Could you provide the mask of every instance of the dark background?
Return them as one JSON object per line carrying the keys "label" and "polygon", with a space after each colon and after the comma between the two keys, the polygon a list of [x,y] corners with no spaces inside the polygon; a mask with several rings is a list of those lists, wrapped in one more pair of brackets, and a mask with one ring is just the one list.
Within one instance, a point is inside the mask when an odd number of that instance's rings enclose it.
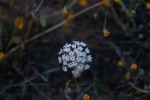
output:
{"label": "dark background", "polygon": [[[150,0],[122,0],[123,5],[115,3],[112,0],[109,7],[107,7],[102,4],[73,18],[67,22],[60,25],[61,26],[54,29],[52,28],[60,24],[62,21],[67,20],[72,16],[81,11],[88,8],[93,5],[98,4],[102,0],[87,0],[87,5],[84,7],[80,4],[78,0],[9,0],[0,0],[0,51],[6,55],[5,58],[0,61],[0,100],[73,100],[83,100],[83,94],[88,93],[91,99],[92,100],[149,100],[150,98],[149,93],[142,92],[150,90],[150,69],[149,65],[150,59],[150,10],[146,8],[146,4]],[[77,78],[77,82],[85,84],[80,86],[80,89],[75,86],[69,86],[71,89],[71,93],[67,94],[64,91],[67,81],[72,80],[70,84],[75,84],[75,83],[70,72],[63,72],[62,66],[58,64],[58,51],[67,43],[69,43],[73,41],[82,41],[86,43],[91,52],[94,61],[91,64],[90,70],[84,72],[81,77]],[[17,28],[15,22],[18,16],[22,17],[24,26],[20,29]],[[110,32],[110,36],[107,37],[103,36],[103,29],[105,28]],[[125,63],[121,68],[116,63],[121,59],[123,59]],[[130,67],[135,62],[138,66],[137,70],[131,70]],[[124,78],[127,73],[130,73],[131,77],[129,81]],[[63,15],[64,7],[68,7],[67,15]],[[136,16],[131,16],[132,10],[136,10]],[[39,34],[43,34],[37,38],[36,38]],[[104,24],[106,19],[106,25]],[[143,91],[139,91],[140,88]]]}

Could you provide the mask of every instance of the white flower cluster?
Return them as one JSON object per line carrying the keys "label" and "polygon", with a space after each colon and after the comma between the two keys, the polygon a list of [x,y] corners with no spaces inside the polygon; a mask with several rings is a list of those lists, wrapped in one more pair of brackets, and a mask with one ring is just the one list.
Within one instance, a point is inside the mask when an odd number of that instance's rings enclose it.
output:
{"label": "white flower cluster", "polygon": [[63,67],[62,67],[64,71],[64,72],[68,71],[69,68],[72,69],[72,73],[75,78],[79,77],[82,73],[84,70],[88,70],[90,67],[89,63],[92,61],[92,57],[91,57],[89,49],[87,48],[85,43],[77,41],[73,41],[72,43],[68,44],[68,43],[64,45],[62,49],[60,49],[58,60],[61,65],[62,63]]}

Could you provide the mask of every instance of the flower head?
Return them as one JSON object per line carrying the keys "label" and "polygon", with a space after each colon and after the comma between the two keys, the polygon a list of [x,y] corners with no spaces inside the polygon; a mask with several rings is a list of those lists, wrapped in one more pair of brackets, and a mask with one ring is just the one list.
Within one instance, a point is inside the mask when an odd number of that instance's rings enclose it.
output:
{"label": "flower head", "polygon": [[137,11],[133,10],[131,12],[131,17],[135,17],[136,16],[136,12]]}
{"label": "flower head", "polygon": [[57,54],[59,55],[58,58],[59,63],[63,65],[62,70],[63,68],[64,72],[68,71],[68,69],[72,69],[72,73],[75,78],[79,77],[82,73],[84,70],[88,70],[90,67],[89,63],[92,62],[92,56],[90,54],[90,50],[87,48],[85,43],[84,42],[74,41],[73,42],[68,44],[68,43],[64,45],[62,49],[59,50],[61,51]]}
{"label": "flower head", "polygon": [[110,32],[106,29],[103,29],[103,36],[107,38],[108,37],[110,36]]}
{"label": "flower head", "polygon": [[79,0],[79,5],[82,7],[86,7],[87,5],[87,0]]}
{"label": "flower head", "polygon": [[117,65],[119,67],[123,67],[125,65],[125,61],[123,59],[119,59],[121,60],[118,60]]}
{"label": "flower head", "polygon": [[111,6],[110,5],[110,1],[108,0],[103,0],[103,5],[107,7]]}
{"label": "flower head", "polygon": [[90,95],[86,93],[83,95],[83,100],[90,100]]}
{"label": "flower head", "polygon": [[150,3],[148,1],[146,4],[146,7],[149,11],[150,9]]}
{"label": "flower head", "polygon": [[17,16],[14,22],[15,27],[20,30],[23,29],[24,25],[24,20],[22,16]]}
{"label": "flower head", "polygon": [[69,15],[68,8],[65,6],[62,10],[61,14],[63,17],[67,17]]}
{"label": "flower head", "polygon": [[133,64],[132,63],[130,67],[131,69],[132,70],[136,70],[137,69],[137,65],[138,64],[134,63]]}

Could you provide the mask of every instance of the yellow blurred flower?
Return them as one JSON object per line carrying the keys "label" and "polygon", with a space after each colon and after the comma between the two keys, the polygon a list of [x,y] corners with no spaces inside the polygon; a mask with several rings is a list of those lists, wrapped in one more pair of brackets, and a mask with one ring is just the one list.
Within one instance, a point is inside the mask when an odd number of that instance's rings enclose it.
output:
{"label": "yellow blurred flower", "polygon": [[83,97],[83,100],[90,100],[90,97],[86,92]]}
{"label": "yellow blurred flower", "polygon": [[133,65],[132,63],[130,67],[131,69],[132,70],[136,70],[137,68],[137,64],[133,63]]}
{"label": "yellow blurred flower", "polygon": [[137,11],[133,10],[131,12],[131,17],[135,17],[136,16],[136,12]]}
{"label": "yellow blurred flower", "polygon": [[69,13],[68,10],[67,6],[66,8],[65,6],[62,10],[61,14],[63,17],[67,17]]}
{"label": "yellow blurred flower", "polygon": [[63,25],[64,30],[65,29],[69,27],[70,26],[70,22],[68,21],[67,23],[66,21]]}
{"label": "yellow blurred flower", "polygon": [[108,6],[106,7],[110,6],[110,1],[108,0],[103,0],[103,5]]}
{"label": "yellow blurred flower", "polygon": [[150,3],[148,1],[146,4],[146,7],[149,11],[150,9]]}
{"label": "yellow blurred flower", "polygon": [[88,2],[86,1],[88,0],[79,0],[79,5],[82,7],[86,7]]}
{"label": "yellow blurred flower", "polygon": [[69,12],[66,18],[67,19],[69,19],[69,21],[68,21],[63,24],[63,28],[68,28],[70,25],[73,19],[74,14],[70,13]]}
{"label": "yellow blurred flower", "polygon": [[70,12],[69,11],[67,7],[64,7],[61,13],[61,14],[64,18],[71,19],[73,18],[74,14]]}
{"label": "yellow blurred flower", "polygon": [[120,3],[122,1],[120,0],[114,0],[115,3]]}
{"label": "yellow blurred flower", "polygon": [[110,32],[106,29],[104,29],[103,32],[103,36],[105,37],[109,37],[110,36]]}
{"label": "yellow blurred flower", "polygon": [[125,80],[130,80],[131,78],[131,74],[130,73],[126,73],[125,78]]}
{"label": "yellow blurred flower", "polygon": [[19,30],[23,29],[24,25],[24,20],[22,16],[17,16],[14,22],[15,28],[19,29]]}
{"label": "yellow blurred flower", "polygon": [[0,61],[4,59],[5,58],[5,54],[2,52],[0,52]]}
{"label": "yellow blurred flower", "polygon": [[120,59],[119,61],[118,59],[117,66],[122,67],[125,65],[125,61],[122,59]]}

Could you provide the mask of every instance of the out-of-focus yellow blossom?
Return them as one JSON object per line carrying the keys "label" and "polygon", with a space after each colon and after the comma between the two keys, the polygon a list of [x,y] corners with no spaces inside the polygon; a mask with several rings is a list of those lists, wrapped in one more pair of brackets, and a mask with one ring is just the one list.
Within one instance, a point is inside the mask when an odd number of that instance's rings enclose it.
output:
{"label": "out-of-focus yellow blossom", "polygon": [[62,10],[61,14],[63,17],[67,17],[69,14],[67,6],[66,8],[65,6]]}
{"label": "out-of-focus yellow blossom", "polygon": [[63,25],[64,30],[65,29],[69,27],[70,26],[70,22],[65,22]]}
{"label": "out-of-focus yellow blossom", "polygon": [[69,13],[67,18],[69,19],[73,19],[74,14],[73,13]]}
{"label": "out-of-focus yellow blossom", "polygon": [[70,13],[69,13],[66,18],[67,19],[69,19],[69,21],[68,21],[63,24],[63,28],[67,28],[71,25],[70,24],[72,21],[74,14]]}
{"label": "out-of-focus yellow blossom", "polygon": [[130,67],[131,69],[132,70],[136,70],[137,68],[137,64],[133,63],[133,65],[132,63]]}
{"label": "out-of-focus yellow blossom", "polygon": [[75,15],[73,14],[70,12],[69,12],[67,7],[64,7],[61,13],[61,15],[65,18],[70,19]]}
{"label": "out-of-focus yellow blossom", "polygon": [[148,1],[146,4],[146,7],[149,11],[150,9],[150,3]]}
{"label": "out-of-focus yellow blossom", "polygon": [[90,97],[86,92],[83,97],[83,100],[90,100]]}
{"label": "out-of-focus yellow blossom", "polygon": [[131,17],[135,17],[136,16],[136,12],[137,11],[133,10],[131,12]]}
{"label": "out-of-focus yellow blossom", "polygon": [[120,59],[119,61],[118,59],[117,66],[122,67],[125,65],[125,61],[122,59]]}
{"label": "out-of-focus yellow blossom", "polygon": [[103,5],[108,6],[106,7],[110,6],[110,0],[103,0]]}
{"label": "out-of-focus yellow blossom", "polygon": [[115,3],[120,3],[122,1],[120,0],[114,0]]}
{"label": "out-of-focus yellow blossom", "polygon": [[108,37],[110,36],[110,32],[106,29],[104,29],[103,32],[103,36],[107,38]]}
{"label": "out-of-focus yellow blossom", "polygon": [[88,2],[87,0],[79,0],[79,5],[82,7],[86,7]]}
{"label": "out-of-focus yellow blossom", "polygon": [[22,16],[17,16],[14,22],[15,28],[19,29],[19,30],[23,29],[24,25],[24,20]]}
{"label": "out-of-focus yellow blossom", "polygon": [[131,74],[130,73],[126,73],[125,78],[125,80],[130,80],[131,78]]}
{"label": "out-of-focus yellow blossom", "polygon": [[5,58],[5,54],[2,52],[0,52],[0,61],[4,59]]}

